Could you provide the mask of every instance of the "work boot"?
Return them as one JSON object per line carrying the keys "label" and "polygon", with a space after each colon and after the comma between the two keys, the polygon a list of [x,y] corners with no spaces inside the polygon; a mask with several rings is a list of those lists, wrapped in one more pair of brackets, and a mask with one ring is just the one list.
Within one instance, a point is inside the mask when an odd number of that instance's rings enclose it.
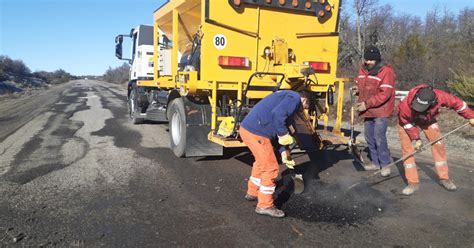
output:
{"label": "work boot", "polygon": [[391,172],[391,169],[388,167],[384,167],[382,168],[380,173],[382,177],[386,177],[390,176]]}
{"label": "work boot", "polygon": [[412,195],[413,193],[419,189],[419,185],[417,184],[410,184],[408,185],[402,190],[402,194],[406,195],[409,196],[407,195]]}
{"label": "work boot", "polygon": [[247,194],[246,194],[244,198],[248,201],[255,201],[259,198],[258,197]]}
{"label": "work boot", "polygon": [[447,179],[448,180],[440,180],[440,183],[446,190],[451,191],[456,191],[457,187],[456,186],[451,180]]}
{"label": "work boot", "polygon": [[380,169],[378,168],[380,167],[372,163],[368,164],[364,164],[363,166],[366,171],[376,170]]}
{"label": "work boot", "polygon": [[285,213],[281,210],[277,209],[276,207],[266,208],[262,208],[256,207],[255,212],[259,214],[271,216],[272,217],[281,218],[285,216]]}

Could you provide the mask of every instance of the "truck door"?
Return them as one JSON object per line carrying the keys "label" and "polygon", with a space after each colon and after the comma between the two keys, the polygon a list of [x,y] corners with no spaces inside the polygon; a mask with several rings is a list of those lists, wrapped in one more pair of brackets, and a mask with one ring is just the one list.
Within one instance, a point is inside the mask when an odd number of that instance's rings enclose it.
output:
{"label": "truck door", "polygon": [[131,55],[131,66],[132,64],[131,71],[131,78],[132,80],[136,80],[138,78],[137,73],[137,68],[136,57],[137,50],[138,30],[134,30],[133,34],[132,35],[132,39],[131,46],[132,44]]}

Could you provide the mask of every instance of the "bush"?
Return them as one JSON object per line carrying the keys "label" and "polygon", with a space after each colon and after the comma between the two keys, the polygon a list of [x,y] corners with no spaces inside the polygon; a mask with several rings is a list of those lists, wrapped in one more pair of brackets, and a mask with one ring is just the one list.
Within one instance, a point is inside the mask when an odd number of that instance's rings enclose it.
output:
{"label": "bush", "polygon": [[466,74],[453,72],[454,74],[454,79],[450,80],[448,83],[449,88],[459,95],[462,99],[466,101],[470,105],[474,105],[474,76],[468,76],[464,75]]}
{"label": "bush", "polygon": [[109,67],[107,71],[105,73],[102,78],[103,81],[109,82],[115,84],[122,84],[126,82],[128,82],[129,79],[130,67],[128,63],[123,63],[121,66],[114,68]]}
{"label": "bush", "polygon": [[[0,56],[0,82],[9,81],[15,85],[15,87],[23,89],[26,88],[34,88],[43,87],[47,84],[58,84],[65,83],[72,80],[77,78],[69,73],[62,69],[57,70],[53,72],[39,71],[32,73],[30,69],[20,60],[14,60],[6,56]],[[3,88],[7,88],[5,84]]]}
{"label": "bush", "polygon": [[29,68],[25,65],[23,61],[19,60],[13,60],[11,59],[7,56],[0,56],[0,80],[7,80],[8,76],[12,76],[21,77],[21,78],[29,76],[31,72]]}

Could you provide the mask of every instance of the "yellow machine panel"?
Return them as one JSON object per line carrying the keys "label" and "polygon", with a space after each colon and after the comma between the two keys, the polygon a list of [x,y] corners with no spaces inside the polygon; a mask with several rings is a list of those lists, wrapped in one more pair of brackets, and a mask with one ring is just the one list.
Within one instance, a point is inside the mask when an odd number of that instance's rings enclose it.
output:
{"label": "yellow machine panel", "polygon": [[[341,81],[339,87],[335,87],[338,51],[338,25],[340,0],[312,0],[274,1],[248,0],[172,0],[155,11],[154,16],[155,35],[154,39],[155,51],[153,60],[157,65],[160,60],[160,49],[164,49],[160,40],[163,34],[171,41],[171,57],[166,59],[171,60],[172,75],[165,76],[155,73],[155,80],[144,85],[160,87],[170,92],[170,101],[179,97],[198,98],[201,103],[204,98],[210,107],[210,131],[206,136],[208,140],[223,146],[243,146],[236,132],[243,115],[247,111],[260,99],[278,89],[306,90],[313,91],[314,97],[323,100],[319,103],[319,114],[314,110],[309,115],[315,128],[318,118],[328,122],[327,111],[332,90],[343,90]],[[340,127],[340,116],[335,126]],[[208,124],[200,123],[201,127]]]}

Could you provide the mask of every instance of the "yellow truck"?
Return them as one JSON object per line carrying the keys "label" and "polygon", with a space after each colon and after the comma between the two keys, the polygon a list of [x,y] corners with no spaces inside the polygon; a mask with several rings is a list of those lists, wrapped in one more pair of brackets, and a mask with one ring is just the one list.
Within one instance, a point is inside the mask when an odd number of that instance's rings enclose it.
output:
{"label": "yellow truck", "polygon": [[240,147],[245,145],[239,138],[238,129],[240,122],[258,101],[277,90],[308,90],[312,92],[313,106],[306,114],[310,131],[317,136],[320,132],[315,130],[320,120],[325,128],[328,123],[329,106],[334,103],[334,92],[338,86],[338,109],[333,133],[339,134],[342,110],[343,80],[336,78],[338,50],[338,28],[340,0],[170,0],[155,11],[153,17],[153,25],[140,25],[128,34],[116,36],[116,56],[122,60],[122,44],[124,36],[132,38],[131,74],[128,90],[128,106],[130,119],[137,124],[146,119],[157,121],[168,121],[171,145],[174,154],[179,157],[223,155],[223,147]]}

